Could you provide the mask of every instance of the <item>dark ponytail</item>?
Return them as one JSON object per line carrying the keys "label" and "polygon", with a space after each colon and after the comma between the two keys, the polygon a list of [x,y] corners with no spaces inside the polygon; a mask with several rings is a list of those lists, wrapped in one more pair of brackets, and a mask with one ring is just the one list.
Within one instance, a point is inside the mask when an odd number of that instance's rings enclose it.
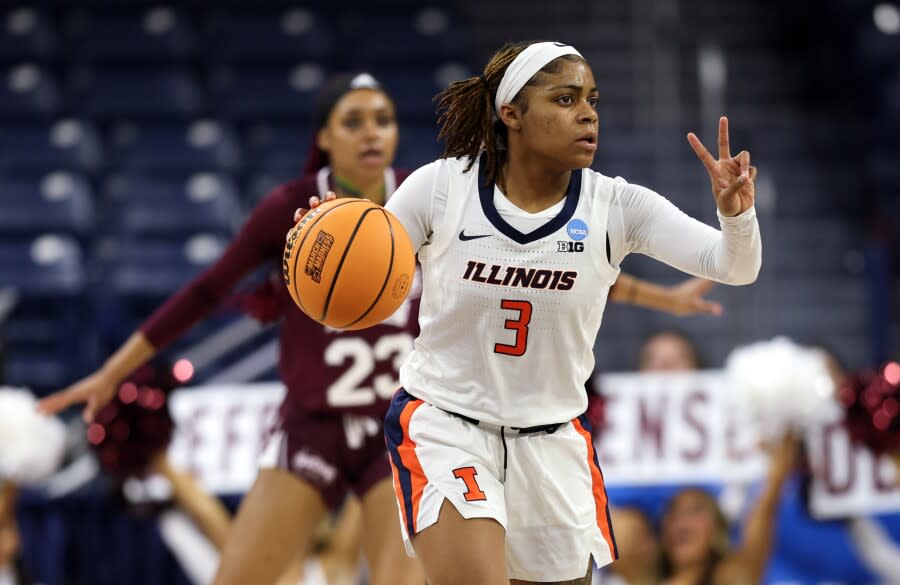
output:
{"label": "dark ponytail", "polygon": [[482,149],[486,151],[485,169],[490,185],[495,182],[505,161],[505,149],[506,127],[495,117],[494,102],[496,93],[507,67],[531,42],[507,44],[494,54],[486,66],[482,75],[455,82],[437,96],[440,128],[439,140],[446,140],[444,158],[469,156],[467,171],[471,168]]}

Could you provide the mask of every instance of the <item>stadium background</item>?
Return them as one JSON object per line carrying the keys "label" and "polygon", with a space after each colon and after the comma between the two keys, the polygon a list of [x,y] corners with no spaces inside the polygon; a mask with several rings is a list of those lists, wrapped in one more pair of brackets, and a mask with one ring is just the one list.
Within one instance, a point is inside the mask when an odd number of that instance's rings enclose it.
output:
{"label": "stadium background", "polygon": [[[509,39],[560,39],[579,47],[592,65],[600,88],[600,140],[595,169],[656,189],[693,217],[714,221],[706,177],[683,138],[689,129],[710,141],[718,115],[729,114],[733,144],[749,148],[760,171],[757,206],[765,242],[763,270],[755,286],[715,291],[727,316],[678,319],[627,307],[608,311],[595,353],[601,371],[633,370],[640,341],[654,329],[675,326],[698,340],[706,366],[717,367],[737,344],[778,334],[831,347],[850,369],[898,358],[897,255],[900,202],[900,13],[895,3],[852,0],[806,2],[676,0],[422,3],[409,0],[289,3],[266,0],[252,3],[40,2],[2,5],[0,16],[0,290],[5,382],[46,394],[91,371],[161,300],[214,259],[251,206],[278,182],[297,175],[310,143],[311,102],[322,82],[334,71],[370,69],[396,100],[401,134],[397,167],[414,168],[438,156],[432,96],[449,81],[476,73],[492,50]],[[184,582],[148,520],[134,520],[109,500],[99,478],[68,497],[50,501],[40,494],[26,494],[21,505],[27,565],[46,584]],[[769,582],[870,584],[875,579],[855,556],[842,523],[816,523],[805,517],[798,485],[790,485],[780,516],[780,540]],[[192,384],[274,380],[277,351],[274,333],[224,309],[167,353],[191,362]],[[645,257],[631,257],[625,270],[649,280],[673,283],[677,273]],[[888,516],[879,520],[900,542],[900,519]],[[99,560],[111,540],[119,543],[114,561]]]}

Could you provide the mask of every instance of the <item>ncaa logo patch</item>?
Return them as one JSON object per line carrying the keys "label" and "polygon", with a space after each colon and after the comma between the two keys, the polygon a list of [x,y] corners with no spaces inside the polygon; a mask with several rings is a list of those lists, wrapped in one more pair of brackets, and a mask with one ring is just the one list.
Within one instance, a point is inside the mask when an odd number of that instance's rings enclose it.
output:
{"label": "ncaa logo patch", "polygon": [[568,235],[572,240],[581,241],[585,239],[588,235],[588,226],[582,219],[572,219],[567,225],[566,231]]}

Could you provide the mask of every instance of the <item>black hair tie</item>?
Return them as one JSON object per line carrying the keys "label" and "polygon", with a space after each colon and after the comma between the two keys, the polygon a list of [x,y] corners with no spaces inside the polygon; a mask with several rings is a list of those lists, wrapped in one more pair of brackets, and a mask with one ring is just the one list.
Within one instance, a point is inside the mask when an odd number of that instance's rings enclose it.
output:
{"label": "black hair tie", "polygon": [[484,74],[479,74],[479,79],[482,85],[486,91],[490,92],[490,86]]}

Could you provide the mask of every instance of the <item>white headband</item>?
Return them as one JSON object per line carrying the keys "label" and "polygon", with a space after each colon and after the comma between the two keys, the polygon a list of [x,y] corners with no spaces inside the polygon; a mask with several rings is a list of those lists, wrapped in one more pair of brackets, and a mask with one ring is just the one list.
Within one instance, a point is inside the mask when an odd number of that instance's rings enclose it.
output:
{"label": "white headband", "polygon": [[572,47],[561,43],[549,42],[542,42],[530,45],[521,52],[507,68],[497,90],[495,101],[495,107],[498,114],[502,105],[510,103],[533,76],[549,63],[559,57],[566,55],[576,55],[581,57],[580,53]]}

